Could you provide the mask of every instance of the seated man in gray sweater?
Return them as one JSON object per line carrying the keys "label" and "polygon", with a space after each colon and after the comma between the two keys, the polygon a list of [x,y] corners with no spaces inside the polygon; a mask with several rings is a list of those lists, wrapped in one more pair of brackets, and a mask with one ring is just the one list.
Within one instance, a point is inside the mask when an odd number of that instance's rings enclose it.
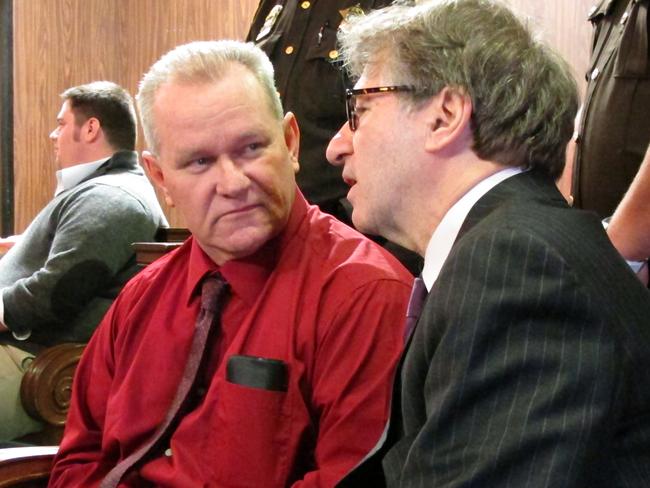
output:
{"label": "seated man in gray sweater", "polygon": [[57,126],[50,135],[56,153],[57,185],[54,198],[40,212],[0,262],[0,399],[0,441],[10,440],[39,429],[40,425],[26,414],[20,402],[19,389],[25,366],[37,351],[46,346],[68,341],[87,341],[122,286],[137,270],[131,242],[152,240],[157,227],[168,225],[152,187],[140,166],[135,152],[136,120],[132,97],[122,87],[110,82],[100,81],[68,89],[62,93],[63,105],[57,117]]}

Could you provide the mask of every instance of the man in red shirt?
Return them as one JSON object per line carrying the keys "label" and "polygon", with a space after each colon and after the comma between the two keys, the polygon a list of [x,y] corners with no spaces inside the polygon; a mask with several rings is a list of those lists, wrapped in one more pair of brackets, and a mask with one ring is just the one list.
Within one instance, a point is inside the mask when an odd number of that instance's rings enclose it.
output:
{"label": "man in red shirt", "polygon": [[[199,309],[201,283],[206,276],[218,272],[229,284],[228,296],[185,408],[172,430],[119,479],[101,486],[331,487],[366,455],[382,434],[389,409],[391,380],[402,347],[404,318],[412,277],[393,257],[360,234],[308,204],[296,186],[294,176],[298,168],[299,130],[293,114],[284,115],[274,86],[271,63],[258,48],[234,41],[196,42],[176,48],[156,62],[141,82],[138,102],[149,151],[142,156],[150,175],[162,190],[168,203],[178,207],[193,235],[179,250],[156,261],[128,284],[90,342],[78,368],[66,430],[52,474],[51,486],[97,486],[115,466],[148,442],[165,417],[183,375]],[[260,376],[252,381],[242,371],[253,364]]]}

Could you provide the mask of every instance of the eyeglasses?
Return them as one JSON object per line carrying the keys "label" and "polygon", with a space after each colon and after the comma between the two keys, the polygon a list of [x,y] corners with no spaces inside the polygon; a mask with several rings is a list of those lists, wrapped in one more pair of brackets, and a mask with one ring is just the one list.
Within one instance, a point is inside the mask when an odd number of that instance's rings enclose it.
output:
{"label": "eyeglasses", "polygon": [[346,89],[346,114],[350,130],[355,131],[358,126],[358,116],[356,112],[356,97],[359,95],[366,95],[378,93],[401,92],[409,92],[414,91],[414,87],[403,85],[398,86],[387,86],[367,88],[350,89]]}

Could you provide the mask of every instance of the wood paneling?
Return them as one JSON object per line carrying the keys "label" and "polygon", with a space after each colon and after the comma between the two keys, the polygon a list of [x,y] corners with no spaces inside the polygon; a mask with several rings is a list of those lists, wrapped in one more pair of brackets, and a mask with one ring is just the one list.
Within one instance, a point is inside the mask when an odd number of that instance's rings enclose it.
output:
{"label": "wood paneling", "polygon": [[587,20],[588,11],[597,0],[505,0],[516,12],[530,19],[530,24],[536,33],[568,61],[572,68],[582,95],[586,84],[584,76],[588,65],[592,30],[590,24]]}
{"label": "wood paneling", "polygon": [[[138,82],[146,69],[161,55],[176,45],[195,40],[226,38],[243,39],[257,4],[257,0],[19,0],[14,3],[14,67],[15,94],[14,98],[15,184],[15,231],[20,233],[51,198],[54,187],[53,153],[48,137],[61,104],[59,94],[68,87],[100,79],[114,80],[135,94]],[[181,217],[172,209],[164,208],[173,226],[184,226]],[[144,147],[140,136],[139,149]]]}
{"label": "wood paneling", "polygon": [[[51,197],[54,186],[52,149],[47,137],[54,126],[55,117],[60,107],[59,93],[68,87],[98,79],[113,80],[135,93],[140,76],[159,56],[176,45],[193,40],[224,38],[243,39],[257,4],[257,0],[15,0],[14,5],[14,51],[15,231],[20,233]],[[586,13],[593,0],[507,0],[512,6],[530,17],[541,33],[572,65],[578,79],[582,81],[587,62],[589,49],[590,27],[586,19]],[[182,218],[172,209],[165,209],[172,225],[183,226]]]}

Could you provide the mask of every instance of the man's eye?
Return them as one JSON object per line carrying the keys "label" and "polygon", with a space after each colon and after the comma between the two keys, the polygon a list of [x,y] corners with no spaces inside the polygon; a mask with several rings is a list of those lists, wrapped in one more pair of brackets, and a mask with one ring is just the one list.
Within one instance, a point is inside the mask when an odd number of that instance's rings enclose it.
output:
{"label": "man's eye", "polygon": [[211,158],[205,157],[200,157],[202,158],[197,158],[191,161],[190,164],[197,166],[205,166],[209,164],[212,160]]}
{"label": "man's eye", "polygon": [[255,142],[257,143],[251,143],[244,146],[242,153],[247,156],[256,155],[257,155],[262,148],[263,148],[263,144],[259,143]]}

